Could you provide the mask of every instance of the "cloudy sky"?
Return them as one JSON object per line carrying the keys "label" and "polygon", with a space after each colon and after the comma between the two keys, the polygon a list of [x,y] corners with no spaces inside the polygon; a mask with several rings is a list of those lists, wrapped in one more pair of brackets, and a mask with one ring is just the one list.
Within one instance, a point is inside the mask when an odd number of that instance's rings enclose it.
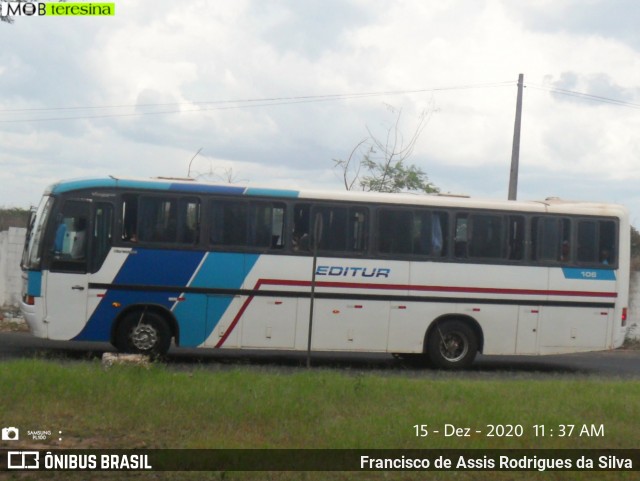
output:
{"label": "cloudy sky", "polygon": [[401,110],[400,129],[407,139],[415,129],[421,112],[428,112],[428,122],[409,161],[422,168],[442,191],[491,198],[507,198],[518,74],[523,72],[525,81],[518,199],[542,199],[550,196],[621,203],[629,207],[634,225],[640,226],[640,10],[636,0],[192,0],[115,0],[116,14],[112,17],[16,17],[13,25],[0,22],[0,206],[27,206],[37,203],[44,186],[58,179],[93,176],[186,176],[192,156],[191,175],[273,186],[343,189],[342,181],[331,159],[347,157],[356,144],[370,133],[383,138]]}

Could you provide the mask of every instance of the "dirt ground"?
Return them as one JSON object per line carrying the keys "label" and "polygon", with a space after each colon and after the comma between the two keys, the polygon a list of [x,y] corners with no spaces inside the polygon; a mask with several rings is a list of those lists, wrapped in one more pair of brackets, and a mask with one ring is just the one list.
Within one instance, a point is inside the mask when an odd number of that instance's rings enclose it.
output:
{"label": "dirt ground", "polygon": [[16,308],[6,307],[0,309],[0,332],[28,332],[28,327],[26,323]]}

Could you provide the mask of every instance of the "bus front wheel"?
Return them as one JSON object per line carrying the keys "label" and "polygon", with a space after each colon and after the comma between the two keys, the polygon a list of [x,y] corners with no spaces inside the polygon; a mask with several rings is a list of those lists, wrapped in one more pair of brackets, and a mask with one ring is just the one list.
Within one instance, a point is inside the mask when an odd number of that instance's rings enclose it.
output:
{"label": "bus front wheel", "polygon": [[166,354],[170,346],[172,335],[167,323],[163,317],[154,312],[150,312],[146,311],[137,311],[129,313],[122,321],[119,326],[116,335],[116,345],[119,350],[129,353],[136,353],[148,355],[152,357],[159,357]]}
{"label": "bus front wheel", "polygon": [[474,361],[478,348],[478,342],[476,334],[472,328],[467,324],[458,320],[449,320],[438,324],[429,335],[427,342],[427,354],[432,364],[436,367],[444,369],[458,369],[467,367]]}

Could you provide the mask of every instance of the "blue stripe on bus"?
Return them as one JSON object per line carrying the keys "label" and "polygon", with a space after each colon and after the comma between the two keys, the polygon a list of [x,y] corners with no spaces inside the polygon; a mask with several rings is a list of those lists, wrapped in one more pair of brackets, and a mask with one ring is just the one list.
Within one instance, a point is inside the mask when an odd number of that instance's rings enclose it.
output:
{"label": "blue stripe on bus", "polygon": [[130,284],[185,287],[204,256],[204,252],[193,251],[147,249],[133,249],[114,280],[114,284],[132,285]]}
{"label": "blue stripe on bus", "polygon": [[[234,294],[221,294],[211,295],[190,293],[185,296],[185,301],[178,304],[173,311],[180,324],[180,345],[186,347],[195,347],[203,344],[215,329],[234,298]],[[255,254],[231,253],[209,253],[189,286],[195,288],[217,288],[237,290],[242,288],[246,275],[253,267],[260,256]]]}
{"label": "blue stripe on bus", "polygon": [[51,191],[54,194],[58,194],[82,189],[103,188],[114,188],[118,187],[132,189],[142,189],[169,190],[171,186],[171,182],[161,181],[150,181],[126,179],[106,178],[98,179],[83,179],[64,181],[54,185]]}
{"label": "blue stripe on bus", "polygon": [[57,184],[53,185],[51,192],[54,194],[58,194],[75,190],[102,187],[109,187],[111,188],[116,186],[116,179],[105,178],[103,179],[83,179],[61,182]]}
{"label": "blue stripe on bus", "polygon": [[117,303],[123,308],[137,304],[149,304],[161,306],[170,309],[174,303],[171,299],[179,296],[183,287],[187,285],[202,260],[204,253],[195,251],[182,251],[143,249],[135,249],[130,254],[113,281],[114,285],[166,286],[175,288],[162,291],[136,290],[132,291],[122,290],[108,290],[96,309],[92,314],[84,328],[73,340],[110,341],[111,335],[112,322],[121,311],[112,304]]}
{"label": "blue stripe on bus", "polygon": [[615,271],[610,269],[600,269],[578,268],[568,268],[562,268],[565,279],[572,279],[606,281],[616,281]]}
{"label": "blue stripe on bus", "polygon": [[282,189],[260,188],[256,188],[250,187],[246,189],[245,195],[254,196],[269,196],[274,197],[295,198],[299,198],[299,191]]}
{"label": "blue stripe on bus", "polygon": [[179,192],[200,193],[235,195],[242,195],[246,191],[244,187],[233,186],[229,185],[208,185],[200,184],[178,183],[174,183],[170,185],[170,190]]}
{"label": "blue stripe on bus", "polygon": [[76,190],[99,188],[119,188],[183,192],[192,193],[202,193],[232,195],[265,196],[285,198],[298,198],[300,192],[296,190],[252,187],[246,188],[241,186],[205,184],[184,182],[172,182],[168,180],[143,180],[108,178],[99,178],[95,179],[82,179],[65,181],[52,185],[51,194],[59,194]]}

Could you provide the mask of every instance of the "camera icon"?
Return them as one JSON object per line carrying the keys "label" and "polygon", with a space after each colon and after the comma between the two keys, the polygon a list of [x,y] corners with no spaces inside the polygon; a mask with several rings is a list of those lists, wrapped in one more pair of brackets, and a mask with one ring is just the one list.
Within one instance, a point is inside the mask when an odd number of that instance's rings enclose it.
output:
{"label": "camera icon", "polygon": [[7,428],[3,428],[1,433],[1,437],[3,441],[15,441],[19,440],[19,431],[17,428],[13,427],[5,427]]}

